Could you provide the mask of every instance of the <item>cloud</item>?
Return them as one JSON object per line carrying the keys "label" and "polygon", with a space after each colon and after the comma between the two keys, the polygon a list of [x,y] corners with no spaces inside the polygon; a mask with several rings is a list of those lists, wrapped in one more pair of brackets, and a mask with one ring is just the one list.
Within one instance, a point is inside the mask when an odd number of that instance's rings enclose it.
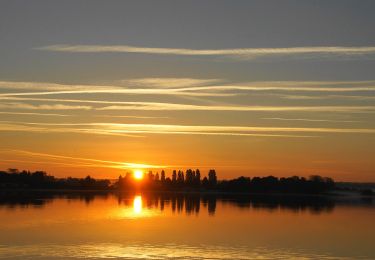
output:
{"label": "cloud", "polygon": [[342,46],[317,46],[274,48],[246,48],[224,49],[197,49],[175,48],[162,48],[146,47],[123,45],[78,45],[59,44],[34,48],[38,50],[59,52],[80,53],[132,53],[149,54],[168,55],[191,56],[220,56],[241,59],[251,59],[270,56],[280,56],[303,55],[307,57],[316,57],[325,58],[331,56],[340,56],[351,57],[361,55],[375,55],[375,46],[344,47]]}
{"label": "cloud", "polygon": [[141,119],[167,119],[171,117],[155,116],[138,116],[122,115],[95,115],[95,117],[113,118],[124,118]]}
{"label": "cloud", "polygon": [[39,164],[44,165],[49,164],[56,165],[62,167],[96,167],[113,168],[107,165],[96,164],[80,163],[69,163],[55,162],[39,161],[24,160],[10,159],[2,159],[0,163],[9,162],[25,163],[30,164]]}
{"label": "cloud", "polygon": [[231,126],[213,125],[209,126],[205,125],[178,125],[156,124],[131,124],[109,123],[51,123],[17,122],[2,121],[1,123],[18,125],[23,126],[30,126],[51,128],[64,129],[68,126],[68,129],[91,129],[94,134],[96,130],[101,132],[99,133],[119,134],[135,134],[139,133],[146,134],[163,134],[212,135],[254,136],[297,137],[314,137],[312,136],[305,136],[295,135],[295,133],[335,133],[368,134],[375,134],[375,129],[363,128],[346,128],[298,127],[281,127],[259,126]]}
{"label": "cloud", "polygon": [[[171,78],[142,78],[138,79],[129,79],[129,84],[138,84],[142,86],[159,85],[159,88],[127,88],[115,86],[80,85],[67,85],[51,83],[17,82],[0,81],[0,86],[5,86],[9,83],[15,88],[30,88],[33,92],[0,93],[0,100],[7,101],[34,101],[42,104],[31,104],[24,102],[6,102],[0,103],[0,108],[9,109],[48,110],[67,110],[128,111],[238,111],[285,112],[326,112],[349,113],[375,113],[375,106],[369,105],[344,105],[308,106],[304,105],[294,106],[287,106],[270,105],[266,106],[248,105],[234,105],[204,100],[204,104],[195,96],[230,96],[243,95],[245,91],[262,91],[251,95],[268,95],[286,99],[318,99],[323,98],[359,100],[371,100],[375,98],[369,91],[375,91],[375,81],[266,81],[243,83],[236,85],[208,85],[216,83],[217,79]],[[181,95],[181,97],[193,99],[182,103],[158,102],[128,101],[94,100],[88,99],[56,98],[42,97],[46,95],[75,94],[94,94],[92,93],[122,94],[171,95]],[[318,92],[322,95],[311,95],[307,93],[303,95],[281,93],[277,91],[297,92]],[[66,89],[61,91],[60,90],[36,92],[42,88],[51,89]],[[355,95],[345,93],[363,91],[363,93]],[[342,94],[331,94],[331,92],[341,92]],[[53,104],[43,104],[45,102],[53,102]],[[78,103],[73,105],[69,105],[65,103]]]}
{"label": "cloud", "polygon": [[[133,87],[118,86],[110,85],[106,86],[94,85],[72,85],[51,83],[27,82],[18,82],[0,81],[0,88],[4,89],[21,90],[29,90],[25,92],[0,93],[1,98],[21,96],[35,96],[54,95],[77,94],[107,94],[140,95],[164,95],[168,96],[172,95],[176,96],[211,97],[228,97],[241,95],[246,92],[284,91],[289,92],[315,92],[319,93],[336,92],[340,93],[353,92],[375,92],[375,81],[291,81],[268,81],[248,82],[226,85],[218,85],[213,83],[219,83],[219,80],[212,79],[174,78],[142,78],[140,79],[129,79],[123,82]],[[284,98],[295,99],[299,97],[291,95]]]}
{"label": "cloud", "polygon": [[50,133],[65,133],[88,134],[110,135],[128,137],[142,137],[141,134],[161,134],[184,135],[203,135],[226,136],[237,136],[260,137],[272,137],[295,138],[309,138],[317,136],[303,135],[272,133],[251,133],[249,129],[243,129],[241,130],[235,127],[232,129],[237,129],[232,132],[230,127],[210,126],[190,126],[168,125],[142,124],[123,124],[101,123],[67,123],[63,124],[55,123],[42,123],[22,122],[0,121],[0,131],[14,131]]}
{"label": "cloud", "polygon": [[[0,108],[27,109],[63,110],[88,110],[107,111],[116,110],[120,111],[124,110],[135,111],[242,111],[279,112],[297,112],[301,111],[308,112],[322,112],[371,113],[375,113],[375,106],[246,106],[224,105],[205,105],[185,104],[161,102],[124,101],[111,101],[95,100],[73,99],[53,99],[31,98],[22,98],[21,100],[43,101],[77,103],[91,103],[99,105],[107,104],[111,106],[94,107],[90,106],[71,106],[59,104],[51,105],[33,105],[25,103],[6,103],[0,104]],[[20,100],[17,97],[16,100]]]}
{"label": "cloud", "polygon": [[351,95],[323,95],[325,96],[319,95],[321,96],[315,95],[310,95],[312,96],[304,95],[279,95],[280,98],[295,100],[312,100],[331,99],[335,99],[354,100],[375,100],[375,96],[371,96]]}
{"label": "cloud", "polygon": [[91,91],[89,90],[95,91],[113,89],[122,89],[122,87],[116,86],[93,85],[88,85],[66,84],[62,84],[47,82],[32,82],[12,81],[0,81],[0,88],[5,89],[14,89],[18,90],[20,89],[37,90],[60,91],[75,91],[73,90],[82,91]]}
{"label": "cloud", "polygon": [[[232,96],[237,95],[232,93],[217,93],[197,91],[194,92],[190,91],[184,91],[178,88],[174,88],[166,89],[167,82],[161,83],[163,88],[129,88],[118,86],[109,86],[87,85],[67,85],[51,83],[23,82],[8,82],[2,81],[0,84],[0,88],[4,89],[19,90],[30,90],[33,92],[22,92],[0,93],[0,97],[13,96],[53,95],[70,94],[121,94],[144,95],[169,95],[192,96]],[[183,82],[175,83],[173,84],[182,86]],[[195,85],[190,82],[188,86]],[[136,83],[139,85],[143,83]],[[196,85],[200,85],[197,82]],[[36,90],[40,90],[37,93]]]}
{"label": "cloud", "polygon": [[375,106],[236,106],[224,105],[220,106],[210,105],[202,105],[180,104],[170,103],[148,102],[122,102],[128,105],[118,105],[108,106],[97,108],[97,110],[134,110],[157,111],[163,110],[168,111],[257,111],[268,112],[293,112],[297,111],[314,112],[364,112],[366,113],[371,112],[375,112]]}
{"label": "cloud", "polygon": [[375,91],[375,86],[361,86],[339,87],[335,86],[329,87],[324,87],[320,84],[309,86],[303,82],[299,85],[292,83],[288,84],[277,82],[254,82],[247,85],[221,85],[194,87],[184,88],[180,88],[179,91],[208,91],[231,91],[235,90],[246,91],[286,91],[301,92],[299,91],[308,92],[347,92],[370,91]]}
{"label": "cloud", "polygon": [[45,116],[54,116],[52,117],[57,116],[62,117],[71,116],[69,115],[64,114],[48,113],[40,113],[24,112],[7,112],[1,111],[0,114],[13,115],[28,115]]}
{"label": "cloud", "polygon": [[73,106],[60,104],[46,105],[45,104],[39,105],[35,105],[24,103],[0,103],[0,108],[13,109],[21,109],[40,110],[89,110],[93,108],[90,106]]}
{"label": "cloud", "polygon": [[[117,168],[131,169],[138,168],[144,168],[148,169],[153,168],[164,168],[169,167],[164,165],[156,165],[140,163],[126,162],[111,161],[107,160],[103,160],[88,158],[77,157],[67,156],[52,154],[35,152],[22,150],[7,150],[3,149],[5,150],[0,150],[0,152],[7,153],[13,153],[23,155],[40,158],[41,157],[48,158],[54,160],[65,160],[82,162],[97,163],[101,164],[89,164],[85,163],[84,165],[79,164],[79,166],[83,166],[85,167],[89,166],[94,167]],[[70,164],[73,166],[77,166],[77,164]]]}
{"label": "cloud", "polygon": [[1,121],[0,126],[0,131],[17,132],[41,133],[60,133],[65,134],[69,133],[80,134],[85,134],[106,135],[122,137],[141,138],[145,136],[138,134],[132,134],[120,133],[112,132],[101,129],[86,128],[80,127],[81,128],[75,127],[55,127],[59,124],[49,124],[51,125],[41,124],[31,123],[14,122],[8,121]]}
{"label": "cloud", "polygon": [[347,123],[353,123],[360,122],[362,121],[348,120],[337,120],[319,119],[314,119],[296,118],[263,118],[261,119],[267,120],[271,120],[288,121],[298,121],[315,122],[330,122]]}
{"label": "cloud", "polygon": [[137,78],[135,79],[130,79],[122,80],[121,83],[123,83],[128,86],[154,87],[171,88],[191,87],[196,86],[209,85],[218,83],[224,81],[220,79],[208,79],[186,78]]}

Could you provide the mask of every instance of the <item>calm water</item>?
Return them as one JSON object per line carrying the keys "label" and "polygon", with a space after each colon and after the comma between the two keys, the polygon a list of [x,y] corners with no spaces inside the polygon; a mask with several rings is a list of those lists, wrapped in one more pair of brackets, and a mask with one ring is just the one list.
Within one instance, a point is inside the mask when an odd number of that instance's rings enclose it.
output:
{"label": "calm water", "polygon": [[375,202],[371,200],[349,199],[344,200],[281,197],[226,197],[182,195],[176,196],[165,194],[104,194],[98,195],[81,193],[65,195],[61,194],[7,194],[0,195],[0,259],[7,259],[208,259],[375,259]]}

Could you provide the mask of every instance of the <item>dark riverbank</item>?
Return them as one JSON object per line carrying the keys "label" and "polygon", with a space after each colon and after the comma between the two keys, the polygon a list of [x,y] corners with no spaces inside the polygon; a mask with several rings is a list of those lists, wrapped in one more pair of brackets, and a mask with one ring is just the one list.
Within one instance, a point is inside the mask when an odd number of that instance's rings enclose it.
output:
{"label": "dark riverbank", "polygon": [[150,171],[146,176],[141,175],[141,179],[137,179],[134,175],[127,173],[124,177],[120,176],[117,181],[113,182],[108,180],[96,179],[89,176],[82,178],[57,178],[42,171],[31,172],[27,171],[19,171],[15,169],[9,169],[9,171],[0,171],[0,189],[30,189],[61,190],[117,190],[121,191],[146,190],[177,192],[201,192],[244,193],[265,193],[306,194],[319,194],[328,192],[335,189],[335,183],[333,179],[316,175],[311,176],[307,178],[296,176],[278,178],[274,176],[260,177],[246,177],[242,176],[234,179],[226,180],[218,180],[215,170],[211,169],[206,176],[202,177],[199,169],[195,170],[188,169],[186,172],[173,170],[171,177],[167,177],[164,171],[154,174]]}

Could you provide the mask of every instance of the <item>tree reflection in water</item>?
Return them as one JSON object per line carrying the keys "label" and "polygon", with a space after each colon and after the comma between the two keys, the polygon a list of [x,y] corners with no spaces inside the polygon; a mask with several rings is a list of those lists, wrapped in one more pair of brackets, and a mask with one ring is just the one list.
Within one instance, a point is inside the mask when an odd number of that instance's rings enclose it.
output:
{"label": "tree reflection in water", "polygon": [[231,205],[244,210],[266,210],[270,211],[281,210],[286,210],[296,212],[308,211],[315,214],[331,212],[337,204],[343,205],[348,204],[359,204],[374,205],[374,200],[338,200],[334,197],[326,196],[313,196],[271,195],[248,195],[200,194],[196,193],[192,194],[186,193],[144,193],[140,194],[120,193],[69,192],[61,193],[53,192],[0,192],[0,207],[6,208],[29,207],[42,208],[55,199],[81,200],[88,206],[97,199],[106,199],[115,196],[119,204],[133,209],[133,214],[141,214],[143,209],[157,209],[161,211],[170,210],[174,213],[179,214],[183,213],[188,215],[199,214],[202,210],[206,211],[210,215],[214,215],[217,209],[218,203]]}

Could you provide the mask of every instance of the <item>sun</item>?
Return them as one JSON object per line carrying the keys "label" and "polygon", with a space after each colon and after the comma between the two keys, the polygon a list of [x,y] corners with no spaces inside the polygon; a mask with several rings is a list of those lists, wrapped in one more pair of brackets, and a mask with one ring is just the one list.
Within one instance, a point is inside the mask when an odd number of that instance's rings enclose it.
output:
{"label": "sun", "polygon": [[141,170],[134,170],[134,178],[137,180],[141,180],[143,177],[143,171]]}

